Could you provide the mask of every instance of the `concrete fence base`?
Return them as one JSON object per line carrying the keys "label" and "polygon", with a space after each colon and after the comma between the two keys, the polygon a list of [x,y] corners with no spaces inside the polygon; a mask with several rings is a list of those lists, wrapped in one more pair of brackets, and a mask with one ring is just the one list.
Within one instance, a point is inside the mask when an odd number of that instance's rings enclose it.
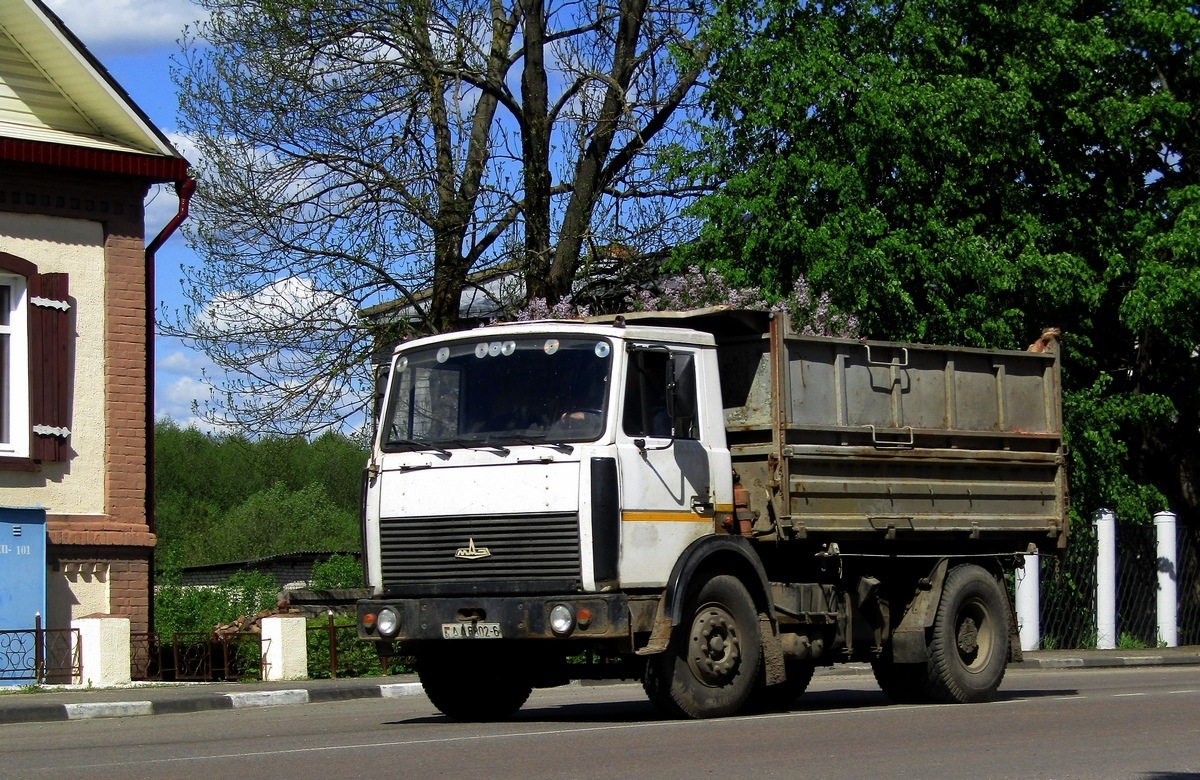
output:
{"label": "concrete fence base", "polygon": [[293,680],[304,679],[308,677],[307,658],[307,620],[301,615],[282,615],[263,618],[261,622],[263,654],[263,680]]}
{"label": "concrete fence base", "polygon": [[79,631],[81,670],[79,683],[95,687],[111,687],[131,683],[131,661],[130,620],[124,617],[105,615],[96,615],[72,620],[72,627]]}

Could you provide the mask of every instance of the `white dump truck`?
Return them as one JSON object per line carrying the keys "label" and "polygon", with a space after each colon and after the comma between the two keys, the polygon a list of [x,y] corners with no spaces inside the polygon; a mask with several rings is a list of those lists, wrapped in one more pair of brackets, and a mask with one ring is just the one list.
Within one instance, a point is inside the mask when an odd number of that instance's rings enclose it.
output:
{"label": "white dump truck", "polygon": [[585,678],[639,679],[652,702],[670,715],[701,718],[788,704],[803,692],[818,665],[869,661],[883,692],[896,701],[980,702],[993,694],[1019,649],[1006,579],[1027,555],[1060,553],[1067,538],[1067,494],[1057,354],[800,336],[782,314],[714,309],[685,313],[643,313],[599,320],[521,322],[413,340],[396,348],[363,489],[364,562],[373,596],[357,604],[359,637],[377,642],[380,653],[412,655],[429,699],[447,716],[464,720],[505,719],[522,706],[533,689]]}

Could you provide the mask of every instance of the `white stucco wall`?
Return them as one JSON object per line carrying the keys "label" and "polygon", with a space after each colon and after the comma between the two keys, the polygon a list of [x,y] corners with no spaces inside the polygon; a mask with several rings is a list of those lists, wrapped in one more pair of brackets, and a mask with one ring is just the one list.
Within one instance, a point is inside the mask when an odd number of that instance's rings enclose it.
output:
{"label": "white stucco wall", "polygon": [[0,212],[0,249],[36,264],[40,273],[57,272],[68,273],[69,295],[74,305],[71,320],[74,328],[70,361],[74,371],[69,446],[73,453],[68,462],[44,464],[40,472],[0,472],[0,505],[15,506],[41,505],[53,514],[100,515],[104,513],[105,412],[104,361],[104,236],[101,224],[93,221]]}
{"label": "white stucco wall", "polygon": [[67,561],[60,564],[62,569],[47,571],[46,610],[48,627],[59,627],[69,625],[72,620],[95,613],[107,613],[110,609],[109,564],[103,562],[89,561]]}

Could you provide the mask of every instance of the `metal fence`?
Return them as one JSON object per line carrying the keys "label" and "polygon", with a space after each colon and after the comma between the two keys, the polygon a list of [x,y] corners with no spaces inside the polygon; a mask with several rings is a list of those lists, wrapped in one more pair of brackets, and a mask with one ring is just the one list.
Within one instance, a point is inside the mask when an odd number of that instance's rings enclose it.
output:
{"label": "metal fence", "polygon": [[41,627],[39,616],[33,629],[0,631],[0,679],[34,685],[47,683],[58,684],[77,683],[81,681],[82,662],[80,632],[76,629],[46,629]]}
{"label": "metal fence", "polygon": [[[1073,531],[1068,556],[1065,561],[1043,559],[1041,573],[1041,629],[1043,649],[1073,649],[1094,648],[1097,643],[1096,598],[1096,536],[1091,526]],[[1156,549],[1154,526],[1119,525],[1117,531],[1117,630],[1119,647],[1156,647],[1159,642],[1156,609],[1157,605],[1159,560]],[[1181,525],[1177,529],[1178,640],[1180,645],[1200,645],[1200,528]]]}
{"label": "metal fence", "polygon": [[170,642],[164,645],[156,632],[136,632],[131,634],[131,678],[142,681],[228,681],[262,679],[262,645],[260,635],[248,632],[229,636],[214,635],[210,632],[183,632],[172,634]]}
{"label": "metal fence", "polygon": [[309,676],[316,678],[358,677],[376,674],[401,673],[411,671],[411,658],[399,655],[382,658],[378,656],[374,643],[360,640],[357,635],[357,626],[354,616],[335,616],[331,612],[324,621],[310,620],[307,629],[307,641]]}
{"label": "metal fence", "polygon": [[[230,681],[262,678],[262,636],[249,632],[225,637],[203,632],[175,633],[165,645],[156,632],[131,633],[131,678],[143,681]],[[385,666],[375,652],[374,644],[358,640],[354,617],[337,617],[330,615],[327,619],[310,620],[307,627],[308,672],[311,678],[353,677],[410,671],[410,659],[404,656],[390,657]]]}

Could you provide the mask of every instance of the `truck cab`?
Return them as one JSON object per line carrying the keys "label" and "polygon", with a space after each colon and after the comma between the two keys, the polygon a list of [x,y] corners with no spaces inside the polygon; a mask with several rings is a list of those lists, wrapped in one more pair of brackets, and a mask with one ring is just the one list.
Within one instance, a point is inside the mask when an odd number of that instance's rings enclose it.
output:
{"label": "truck cab", "polygon": [[[554,671],[567,650],[577,655],[580,641],[632,653],[637,636],[651,632],[658,599],[683,551],[699,538],[712,535],[732,510],[731,468],[719,397],[715,344],[711,334],[675,328],[554,322],[513,324],[424,339],[401,346],[395,353],[364,493],[364,539],[366,570],[375,598],[359,606],[364,637],[402,645],[419,657],[444,654],[447,640],[497,639],[557,645],[553,648],[522,647],[520,666]],[[478,653],[495,654],[499,646],[479,646]]]}

